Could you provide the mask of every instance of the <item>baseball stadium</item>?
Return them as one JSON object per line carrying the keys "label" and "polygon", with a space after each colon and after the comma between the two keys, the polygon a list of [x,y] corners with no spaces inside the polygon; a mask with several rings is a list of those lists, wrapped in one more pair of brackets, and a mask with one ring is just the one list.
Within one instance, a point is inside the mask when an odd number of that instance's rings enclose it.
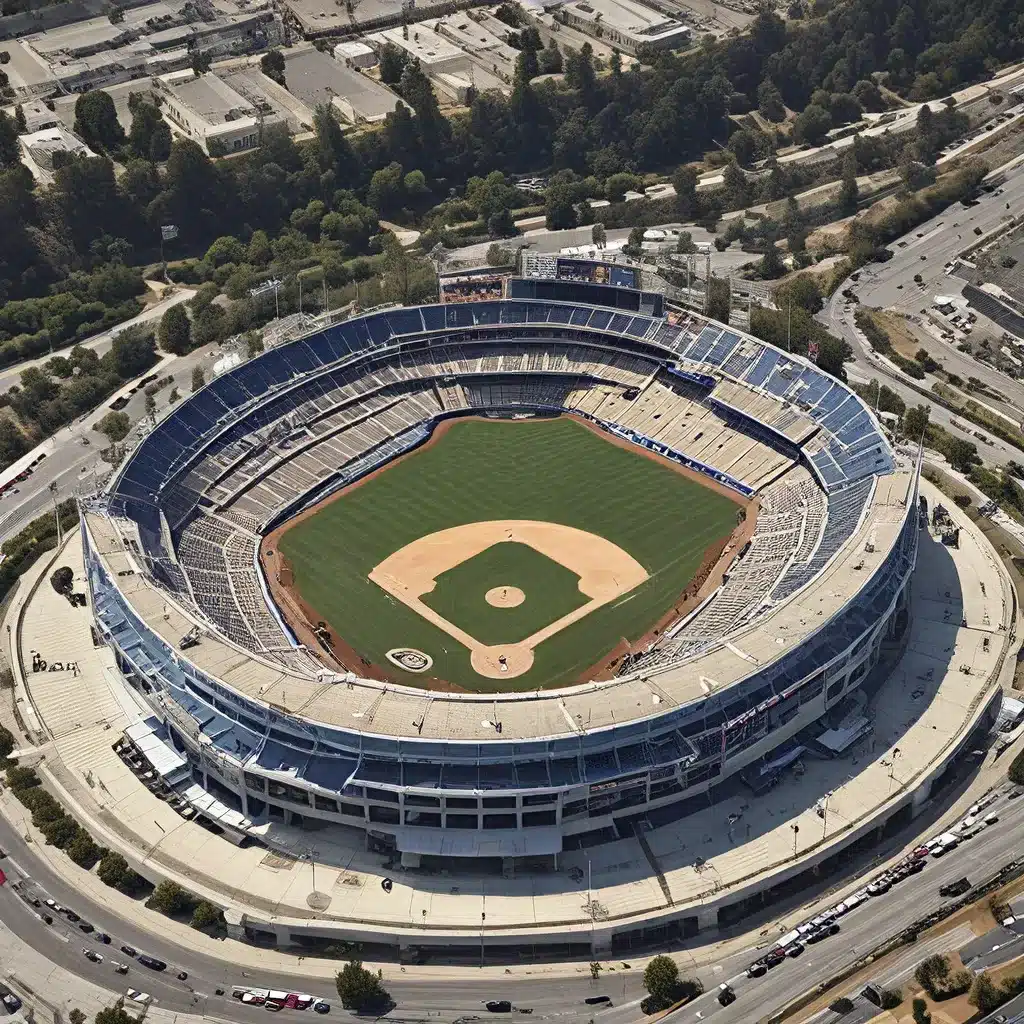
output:
{"label": "baseball stadium", "polygon": [[284,342],[220,376],[181,402],[131,450],[103,493],[83,505],[81,530],[96,636],[113,649],[122,676],[153,711],[146,743],[165,749],[164,774],[237,842],[267,820],[301,828],[354,830],[410,871],[439,864],[508,872],[556,866],[560,855],[680,821],[741,779],[756,792],[767,788],[869,677],[883,649],[907,629],[907,599],[920,528],[917,460],[893,451],[872,412],[849,387],[802,359],[695,312],[669,311],[619,268],[605,282],[512,277],[478,291],[464,285],[437,304],[372,310]]}

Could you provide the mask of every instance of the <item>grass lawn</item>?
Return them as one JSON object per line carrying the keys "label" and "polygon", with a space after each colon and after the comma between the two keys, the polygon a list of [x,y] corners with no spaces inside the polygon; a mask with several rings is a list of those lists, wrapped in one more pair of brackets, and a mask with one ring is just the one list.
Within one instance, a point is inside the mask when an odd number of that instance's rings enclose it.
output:
{"label": "grass lawn", "polygon": [[[575,573],[527,544],[503,541],[438,576],[435,589],[423,597],[424,602],[451,622],[485,644],[515,643],[524,639],[587,602],[588,598],[578,588],[579,578]],[[498,586],[516,587],[525,592],[526,600],[516,607],[493,607],[485,601],[486,592]]]}
{"label": "grass lawn", "polygon": [[[434,673],[473,691],[526,690],[568,684],[623,639],[640,638],[672,604],[693,577],[708,546],[730,534],[736,522],[737,504],[657,462],[608,442],[581,425],[565,418],[552,420],[455,422],[442,438],[338,498],[281,536],[279,547],[293,568],[296,585],[307,602],[354,648],[402,682],[423,685],[423,677],[394,670],[384,655],[394,647],[419,648],[434,657]],[[538,646],[531,671],[512,679],[493,680],[476,675],[462,646],[368,580],[367,575],[382,559],[415,539],[452,526],[497,519],[527,519],[560,523],[598,534],[624,549],[646,568],[651,577],[622,600],[608,604]],[[427,601],[458,625],[471,601],[480,640],[512,641],[506,630],[528,635],[585,600],[574,588],[575,575],[534,551],[508,558],[519,545],[502,543],[444,574]],[[517,609],[489,609],[481,599],[488,588],[517,585],[529,596]]]}

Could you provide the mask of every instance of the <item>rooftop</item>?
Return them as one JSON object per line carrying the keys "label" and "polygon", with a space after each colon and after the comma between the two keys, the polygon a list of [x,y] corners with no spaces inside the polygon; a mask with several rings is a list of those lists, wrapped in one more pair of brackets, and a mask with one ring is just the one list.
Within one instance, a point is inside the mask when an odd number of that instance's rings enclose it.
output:
{"label": "rooftop", "polygon": [[192,72],[187,72],[188,77],[177,81],[175,75],[167,76],[169,88],[178,101],[212,124],[218,124],[237,119],[240,116],[253,117],[254,111],[246,99],[215,75],[192,76]]}
{"label": "rooftop", "polygon": [[400,100],[396,95],[384,86],[312,47],[297,53],[286,54],[286,79],[289,91],[313,109],[320,103],[329,103],[336,96],[345,98],[360,116],[370,119],[383,116],[392,111]]}
{"label": "rooftop", "polygon": [[616,31],[640,39],[653,40],[685,30],[686,25],[634,0],[578,0],[567,6],[584,19],[591,20]]}
{"label": "rooftop", "polygon": [[421,61],[425,71],[429,73],[432,65],[442,62],[451,62],[463,59],[468,63],[468,56],[463,50],[423,23],[415,23],[408,26],[407,34],[400,28],[391,28],[369,35],[366,40],[375,47],[382,47],[388,43],[398,47]]}

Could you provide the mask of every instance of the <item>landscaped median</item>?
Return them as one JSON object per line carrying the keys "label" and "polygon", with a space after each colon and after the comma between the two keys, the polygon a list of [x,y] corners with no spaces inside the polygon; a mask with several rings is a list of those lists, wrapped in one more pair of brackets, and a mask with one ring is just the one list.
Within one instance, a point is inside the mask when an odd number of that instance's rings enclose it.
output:
{"label": "landscaped median", "polygon": [[[148,895],[146,907],[179,920],[188,920],[191,927],[212,932],[223,933],[225,927],[223,911],[207,900],[201,899],[173,881],[163,881],[154,888],[153,884],[133,870],[121,854],[98,845],[93,838],[42,785],[39,776],[33,768],[10,763],[6,772],[6,783],[12,794],[31,812],[33,825],[43,834],[47,843],[65,852],[70,859],[89,872],[96,866],[96,874],[103,883],[130,896],[140,898]],[[6,740],[11,734],[0,726],[0,754],[6,745]]]}

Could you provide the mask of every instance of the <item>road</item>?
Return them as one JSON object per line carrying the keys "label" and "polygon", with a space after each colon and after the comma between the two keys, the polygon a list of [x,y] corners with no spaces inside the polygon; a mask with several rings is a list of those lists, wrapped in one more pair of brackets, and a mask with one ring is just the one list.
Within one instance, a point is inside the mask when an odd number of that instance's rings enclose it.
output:
{"label": "road", "polygon": [[[109,410],[112,395],[97,408],[61,430],[46,442],[47,457],[19,487],[0,496],[0,543],[15,534],[34,518],[53,508],[53,496],[49,488],[55,482],[57,499],[62,500],[87,487],[93,476],[102,477],[110,468],[100,457],[100,449],[106,446],[106,438],[92,428]],[[147,371],[146,375],[173,376],[173,384],[168,384],[155,396],[158,417],[167,406],[170,393],[175,386],[183,396],[190,392],[193,367],[202,365],[209,379],[211,366],[221,353],[216,346],[207,346],[182,357],[164,356],[159,365]],[[145,416],[145,392],[141,390],[132,396],[123,410],[134,424]]]}
{"label": "road", "polygon": [[[122,992],[128,984],[151,993],[162,1008],[246,1022],[266,1020],[263,1009],[243,1006],[229,997],[233,985],[301,990],[332,1002],[332,1016],[351,1017],[342,1010],[332,983],[319,979],[297,981],[295,974],[262,973],[253,977],[223,961],[177,946],[114,915],[105,906],[89,905],[39,858],[5,819],[0,817],[0,846],[10,855],[2,862],[9,884],[0,888],[0,919],[23,940],[52,962],[115,992]],[[532,1008],[534,1021],[558,1017],[561,1024],[583,1024],[594,1017],[600,1024],[625,1024],[639,1016],[636,1006],[642,994],[642,972],[626,970],[592,983],[588,971],[578,979],[524,975],[521,970],[507,980],[482,982],[463,971],[460,977],[403,980],[400,967],[386,968],[386,984],[398,1005],[387,1019],[395,1021],[454,1020],[473,1013],[484,1013],[482,1002],[490,998],[510,999],[515,1006]],[[107,947],[80,932],[76,926],[58,915],[48,927],[25,897],[44,899],[48,896],[75,910],[98,929],[111,935],[113,942]],[[128,960],[118,949],[125,942],[170,964],[166,972],[157,973],[133,963],[126,978],[116,975],[109,963],[93,964],[84,957],[82,948],[96,949],[109,959]],[[607,993],[613,1000],[612,1008],[599,1011],[584,1004],[585,997]],[[181,969],[190,975],[183,983],[175,977]],[[217,987],[225,989],[225,996],[216,996]],[[29,872],[32,881],[22,881]]]}
{"label": "road", "polygon": [[[907,383],[907,378],[882,363],[854,328],[855,303],[848,302],[841,293],[850,288],[861,304],[919,316],[938,294],[958,294],[964,282],[949,276],[943,268],[976,239],[975,228],[986,234],[999,226],[1024,204],[1024,166],[1010,172],[1000,194],[983,194],[975,207],[953,206],[889,246],[895,254],[889,262],[863,267],[858,282],[848,278],[836,291],[818,318],[835,334],[844,338],[854,351],[851,377],[882,379],[908,403],[932,405],[931,419],[960,436],[977,441],[970,432],[951,427],[951,413],[919,396]],[[955,346],[921,330],[922,346],[951,373],[980,380],[1006,398],[1006,402],[985,398],[984,402],[1017,419],[1024,406],[1024,384],[957,350]],[[1021,453],[997,442],[995,446],[979,445],[984,460],[1001,465]],[[929,389],[934,379],[929,375],[919,385]],[[915,275],[921,275],[921,284],[914,283]]]}
{"label": "road", "polygon": [[[149,322],[159,318],[172,306],[190,300],[195,294],[195,289],[179,288],[172,295],[148,307],[135,317],[115,326],[109,330],[93,336],[81,342],[75,343],[85,348],[93,350],[101,357],[109,350],[117,334],[126,327]],[[0,393],[5,392],[13,386],[20,384],[21,373],[31,367],[42,366],[55,355],[65,355],[73,345],[69,344],[56,351],[35,359],[24,361],[0,371]]]}
{"label": "road", "polygon": [[[564,248],[592,245],[592,227],[588,226],[559,230],[541,228],[526,231],[522,236],[505,240],[500,243],[511,248],[522,246],[539,253],[557,253]],[[719,275],[727,274],[745,264],[758,261],[758,255],[744,252],[735,244],[724,252],[712,251],[712,269]],[[486,263],[487,252],[492,242],[483,242],[452,250],[448,259],[463,265],[481,265]],[[655,226],[661,229],[682,228],[690,232],[694,242],[711,244],[716,236],[697,226],[674,222]],[[607,229],[606,235],[608,244],[627,241],[631,228]],[[600,209],[594,215],[600,220]]]}
{"label": "road", "polygon": [[[10,855],[2,862],[10,883],[0,889],[0,920],[46,959],[117,993],[129,984],[151,993],[163,1008],[246,1022],[263,1019],[261,1010],[242,1006],[229,997],[233,985],[301,990],[333,1001],[332,1014],[344,1016],[330,981],[319,977],[297,981],[294,974],[247,974],[224,960],[182,947],[114,914],[108,907],[90,904],[55,872],[5,819],[0,817],[0,846]],[[989,808],[1001,818],[968,844],[938,860],[930,860],[924,871],[843,918],[841,934],[813,947],[760,979],[747,980],[742,973],[757,954],[752,946],[719,962],[698,967],[689,950],[674,953],[684,975],[699,977],[709,993],[679,1015],[695,1020],[698,1012],[726,1024],[770,1012],[944,902],[938,895],[938,886],[966,874],[977,883],[1019,853],[1019,837],[1024,818],[1024,800],[1008,801],[1004,794]],[[640,967],[625,969],[621,960],[609,963],[596,982],[581,963],[578,977],[550,976],[516,967],[505,976],[463,969],[436,976],[403,976],[402,967],[385,968],[387,986],[398,1004],[387,1018],[393,1021],[419,1021],[426,1018],[453,1023],[482,1012],[486,999],[508,999],[517,1007],[531,1008],[534,1021],[559,1017],[559,1024],[631,1024],[642,1017],[637,1006],[643,993]],[[154,973],[134,963],[126,979],[115,974],[109,963],[92,964],[83,956],[82,947],[100,950],[108,958],[126,960],[117,950],[125,942],[172,965],[164,973]],[[83,934],[59,914],[48,927],[28,900],[50,897],[74,910],[114,940],[108,948]],[[734,1005],[722,1010],[712,996],[720,982],[729,980],[739,997]],[[606,994],[613,1002],[610,1007],[587,1006],[585,998]],[[176,979],[179,969],[188,973],[186,981]]]}
{"label": "road", "polygon": [[[700,975],[707,993],[674,1016],[677,1022],[714,1018],[716,1024],[753,1021],[772,1012],[832,974],[853,963],[881,941],[949,902],[938,894],[939,886],[965,875],[977,883],[989,878],[1000,866],[1020,856],[1020,830],[1024,822],[1024,800],[1007,801],[1003,795],[989,809],[999,814],[1001,820],[966,844],[938,859],[930,858],[922,873],[910,877],[884,895],[875,898],[841,918],[841,932],[817,945],[810,945],[798,959],[788,960],[760,979],[747,979],[743,971],[756,956],[734,956]],[[713,992],[722,981],[731,984],[739,998],[725,1009],[717,1003]]]}

